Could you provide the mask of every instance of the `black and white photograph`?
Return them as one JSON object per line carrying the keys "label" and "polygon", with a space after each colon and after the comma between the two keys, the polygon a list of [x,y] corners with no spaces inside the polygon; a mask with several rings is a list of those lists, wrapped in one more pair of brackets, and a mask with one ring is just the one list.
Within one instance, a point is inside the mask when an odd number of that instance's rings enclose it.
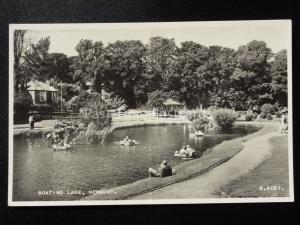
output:
{"label": "black and white photograph", "polygon": [[235,203],[266,202],[294,202],[293,163],[292,84],[292,36],[290,20],[239,20],[241,21],[122,23],[16,24],[9,24],[9,163],[8,206],[108,205]]}

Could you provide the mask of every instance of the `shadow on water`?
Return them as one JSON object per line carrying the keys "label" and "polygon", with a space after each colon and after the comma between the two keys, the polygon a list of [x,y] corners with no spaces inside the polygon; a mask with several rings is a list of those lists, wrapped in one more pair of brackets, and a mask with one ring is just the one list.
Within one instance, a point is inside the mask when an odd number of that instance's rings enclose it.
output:
{"label": "shadow on water", "polygon": [[[83,198],[89,191],[114,187],[132,182],[147,177],[147,171],[149,167],[157,168],[163,159],[167,159],[172,167],[183,161],[173,157],[175,151],[180,149],[183,144],[188,144],[195,148],[197,157],[201,157],[204,152],[209,148],[224,141],[248,134],[257,130],[255,127],[235,127],[230,132],[216,133],[210,133],[203,137],[195,138],[190,137],[189,130],[187,125],[170,125],[166,126],[152,126],[140,127],[117,130],[111,135],[105,143],[92,145],[73,146],[72,151],[61,151],[55,152],[46,140],[41,138],[22,139],[18,139],[14,141],[13,197],[15,201],[56,200],[73,200]],[[139,142],[136,146],[120,146],[119,141],[125,137],[127,136]],[[39,196],[38,191],[63,191],[63,194],[53,194]],[[80,190],[81,194],[75,193],[76,190]]]}

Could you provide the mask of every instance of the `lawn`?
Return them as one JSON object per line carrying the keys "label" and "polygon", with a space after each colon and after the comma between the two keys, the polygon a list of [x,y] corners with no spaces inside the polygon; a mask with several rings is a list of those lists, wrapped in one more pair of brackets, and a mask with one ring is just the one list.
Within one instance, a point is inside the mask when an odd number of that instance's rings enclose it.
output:
{"label": "lawn", "polygon": [[289,186],[288,155],[288,136],[280,136],[270,139],[272,147],[272,155],[262,163],[242,177],[229,183],[229,184],[222,186],[220,190],[215,194],[219,197],[289,197]]}

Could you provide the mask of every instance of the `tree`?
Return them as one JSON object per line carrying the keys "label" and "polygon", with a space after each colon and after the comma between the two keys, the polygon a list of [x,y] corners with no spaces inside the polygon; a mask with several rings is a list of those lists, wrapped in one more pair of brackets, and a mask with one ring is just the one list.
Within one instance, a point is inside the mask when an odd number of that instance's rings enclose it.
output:
{"label": "tree", "polygon": [[236,58],[234,49],[227,48],[219,46],[210,46],[209,49],[210,61],[208,69],[211,71],[213,82],[213,90],[210,90],[211,94],[210,105],[214,105],[218,107],[236,107],[235,101],[236,98],[234,90],[231,85],[230,77],[235,69],[236,65]]}
{"label": "tree", "polygon": [[239,104],[242,107],[239,109],[247,109],[253,106],[257,105],[261,105],[268,102],[272,102],[272,97],[270,94],[271,90],[270,81],[271,83],[270,70],[270,65],[268,61],[272,55],[271,49],[267,47],[265,42],[255,40],[250,42],[246,45],[239,47],[236,54],[237,65],[231,77],[232,86],[236,92],[243,93],[242,95],[246,95],[247,99]]}
{"label": "tree", "polygon": [[172,72],[169,78],[169,89],[176,92],[180,100],[185,102],[188,107],[192,108],[196,107],[205,102],[209,92],[212,86],[212,74],[208,71],[209,61],[209,53],[207,48],[201,45],[191,41],[181,43],[181,47],[179,50],[179,55],[177,58],[176,63],[173,64],[172,68]]}
{"label": "tree", "polygon": [[78,54],[78,56],[69,59],[72,63],[70,67],[72,71],[73,75],[73,79],[79,86],[84,87],[87,81],[91,81],[94,83],[94,87],[97,92],[101,91],[102,82],[101,76],[102,76],[101,72],[103,65],[102,66],[103,59],[104,47],[102,42],[93,42],[92,40],[83,39],[82,38],[75,48]]}
{"label": "tree", "polygon": [[274,98],[279,106],[287,106],[287,96],[288,92],[287,87],[287,51],[285,50],[281,50],[276,54],[274,59],[271,63],[271,76],[272,80],[271,84],[272,92],[274,96]]}
{"label": "tree", "polygon": [[149,44],[145,46],[147,50],[143,60],[145,65],[145,69],[143,75],[145,77],[145,81],[147,81],[145,88],[148,93],[152,92],[158,89],[164,90],[169,89],[169,83],[172,76],[172,67],[176,61],[178,54],[178,49],[174,39],[170,39],[159,37],[150,37]]}
{"label": "tree", "polygon": [[167,99],[168,95],[161,90],[157,90],[149,94],[148,99],[148,100],[147,104],[154,108],[158,109],[159,110],[164,106],[163,104],[166,99]]}
{"label": "tree", "polygon": [[25,82],[27,83],[29,79],[44,80],[48,79],[49,73],[48,62],[47,60],[49,47],[50,45],[50,37],[40,39],[36,44],[31,44],[31,48],[29,50],[25,51],[24,62],[24,73],[28,74],[29,75],[26,81]]}
{"label": "tree", "polygon": [[22,74],[21,69],[22,59],[25,50],[24,37],[27,31],[25,30],[15,30],[14,33],[14,76],[14,90],[16,94],[22,86],[22,80],[21,82],[22,76],[21,78]]}
{"label": "tree", "polygon": [[105,49],[104,61],[100,70],[104,77],[104,83],[106,88],[109,92],[113,92],[114,94],[123,98],[128,106],[132,108],[136,108],[136,101],[135,97],[134,88],[141,76],[144,67],[142,59],[145,52],[145,48],[141,41],[130,40],[128,41],[117,41],[114,43],[110,43]]}

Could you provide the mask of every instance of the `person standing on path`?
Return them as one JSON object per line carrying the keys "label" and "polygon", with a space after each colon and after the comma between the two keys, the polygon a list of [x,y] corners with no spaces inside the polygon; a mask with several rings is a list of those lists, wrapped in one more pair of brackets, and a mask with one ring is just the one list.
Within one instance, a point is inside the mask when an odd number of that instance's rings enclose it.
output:
{"label": "person standing on path", "polygon": [[30,129],[34,129],[34,123],[35,123],[33,115],[30,115],[29,118],[29,125]]}

